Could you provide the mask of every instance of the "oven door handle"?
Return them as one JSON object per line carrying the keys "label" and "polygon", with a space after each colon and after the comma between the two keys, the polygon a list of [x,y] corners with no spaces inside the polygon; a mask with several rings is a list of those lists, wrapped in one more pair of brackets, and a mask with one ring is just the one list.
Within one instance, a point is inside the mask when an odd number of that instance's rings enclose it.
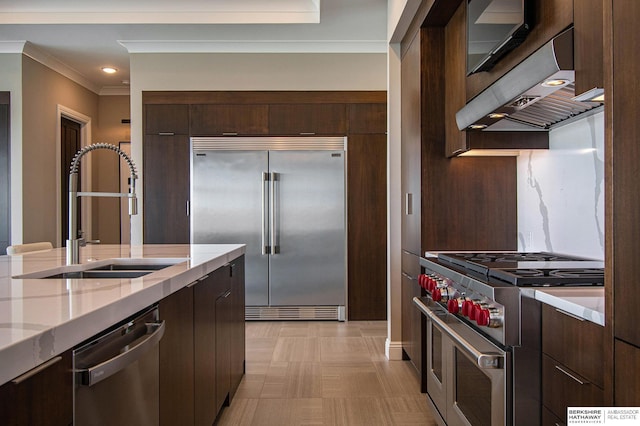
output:
{"label": "oven door handle", "polygon": [[483,352],[479,351],[470,343],[444,322],[440,317],[421,301],[419,297],[413,297],[413,303],[436,324],[441,331],[454,341],[457,346],[463,350],[469,356],[474,359],[478,366],[483,369],[502,369],[504,365],[504,355],[499,353]]}

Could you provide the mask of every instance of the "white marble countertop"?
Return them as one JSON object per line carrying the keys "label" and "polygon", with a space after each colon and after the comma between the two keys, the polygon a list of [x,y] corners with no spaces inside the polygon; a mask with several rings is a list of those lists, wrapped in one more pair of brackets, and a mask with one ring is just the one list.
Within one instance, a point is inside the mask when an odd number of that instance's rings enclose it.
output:
{"label": "white marble countertop", "polygon": [[122,279],[18,279],[13,277],[40,271],[65,267],[66,255],[64,248],[10,256],[0,256],[0,385],[65,351],[176,291],[245,253],[245,245],[214,244],[209,245],[147,245],[137,246],[103,245],[90,245],[80,249],[80,267],[105,263],[110,259],[156,259],[144,261],[161,263],[161,259],[170,260],[171,266],[138,278]]}
{"label": "white marble countertop", "polygon": [[567,287],[563,288],[555,287],[554,288],[535,289],[535,299],[571,314],[575,316],[595,323],[604,326],[605,324],[605,308],[604,287]]}

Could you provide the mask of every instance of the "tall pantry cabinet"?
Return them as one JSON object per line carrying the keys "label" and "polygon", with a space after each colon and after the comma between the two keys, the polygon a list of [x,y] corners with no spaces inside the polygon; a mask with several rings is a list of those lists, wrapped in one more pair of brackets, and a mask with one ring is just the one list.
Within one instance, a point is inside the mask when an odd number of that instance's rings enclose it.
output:
{"label": "tall pantry cabinet", "polygon": [[605,172],[606,192],[606,243],[607,293],[606,320],[609,325],[613,321],[614,350],[613,375],[613,405],[640,407],[640,312],[638,308],[640,301],[640,286],[638,286],[640,245],[638,238],[640,234],[640,200],[637,189],[640,185],[638,166],[640,159],[638,118],[640,110],[637,100],[640,90],[637,77],[640,72],[640,58],[637,54],[637,47],[640,42],[640,34],[637,29],[637,21],[640,14],[640,2],[633,0],[605,0],[605,31],[605,142],[607,156]]}

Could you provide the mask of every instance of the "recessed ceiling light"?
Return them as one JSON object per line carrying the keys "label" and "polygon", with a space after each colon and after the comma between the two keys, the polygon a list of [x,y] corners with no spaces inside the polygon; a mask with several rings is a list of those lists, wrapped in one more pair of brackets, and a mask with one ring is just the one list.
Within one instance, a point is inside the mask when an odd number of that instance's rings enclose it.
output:
{"label": "recessed ceiling light", "polygon": [[495,119],[501,119],[506,117],[509,115],[506,113],[492,113],[488,115],[488,118]]}
{"label": "recessed ceiling light", "polygon": [[474,124],[468,127],[471,129],[476,130],[478,130],[483,129],[487,127],[487,125],[481,124]]}
{"label": "recessed ceiling light", "polygon": [[559,87],[568,84],[569,82],[568,80],[560,79],[552,79],[546,81],[542,83],[542,86],[547,87]]}
{"label": "recessed ceiling light", "polygon": [[113,74],[117,72],[117,69],[113,67],[106,67],[108,66],[100,68],[102,71],[108,74]]}

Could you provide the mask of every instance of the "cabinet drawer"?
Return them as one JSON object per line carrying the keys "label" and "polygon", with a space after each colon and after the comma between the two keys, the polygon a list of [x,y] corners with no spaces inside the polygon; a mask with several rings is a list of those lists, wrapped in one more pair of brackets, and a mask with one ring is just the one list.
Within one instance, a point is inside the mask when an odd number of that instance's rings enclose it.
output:
{"label": "cabinet drawer", "polygon": [[268,133],[268,105],[191,105],[191,136],[208,136],[228,134],[236,135],[262,135]]}
{"label": "cabinet drawer", "polygon": [[549,408],[558,417],[565,419],[567,407],[600,406],[604,406],[604,391],[600,388],[569,368],[546,355],[543,355],[543,366],[542,371],[543,405]]}
{"label": "cabinet drawer", "polygon": [[580,320],[562,312],[551,306],[543,304],[542,330],[542,348],[543,352],[594,384],[602,388],[604,387],[603,359],[604,355],[604,328],[592,322]]}
{"label": "cabinet drawer", "polygon": [[566,426],[565,421],[551,412],[548,408],[543,406],[542,409],[542,426]]}

